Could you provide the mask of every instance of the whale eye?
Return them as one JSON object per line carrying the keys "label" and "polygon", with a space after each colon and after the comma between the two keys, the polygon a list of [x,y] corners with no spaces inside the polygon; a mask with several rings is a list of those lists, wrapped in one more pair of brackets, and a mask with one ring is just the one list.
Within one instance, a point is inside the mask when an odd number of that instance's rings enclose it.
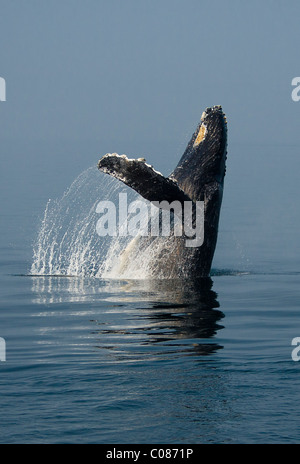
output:
{"label": "whale eye", "polygon": [[193,147],[196,147],[202,142],[206,135],[207,131],[207,129],[205,125],[203,124],[201,124],[201,126],[199,130],[198,134],[195,140]]}

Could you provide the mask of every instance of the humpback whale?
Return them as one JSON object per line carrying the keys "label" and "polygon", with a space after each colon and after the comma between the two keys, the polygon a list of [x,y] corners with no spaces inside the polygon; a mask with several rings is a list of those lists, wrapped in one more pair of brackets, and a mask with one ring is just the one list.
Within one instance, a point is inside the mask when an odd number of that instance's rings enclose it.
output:
{"label": "humpback whale", "polygon": [[212,106],[203,112],[200,121],[187,146],[177,166],[169,176],[165,177],[146,162],[144,158],[130,159],[125,155],[119,155],[115,153],[104,155],[98,163],[98,169],[118,179],[133,189],[150,202],[169,202],[178,201],[182,204],[187,201],[192,202],[194,206],[198,200],[204,202],[204,238],[201,246],[195,247],[187,247],[183,236],[173,236],[169,239],[164,237],[150,238],[141,237],[142,243],[133,242],[136,246],[130,246],[131,257],[137,257],[142,249],[155,245],[150,264],[153,276],[169,278],[209,277],[217,240],[219,219],[222,200],[227,154],[227,120],[221,106]]}

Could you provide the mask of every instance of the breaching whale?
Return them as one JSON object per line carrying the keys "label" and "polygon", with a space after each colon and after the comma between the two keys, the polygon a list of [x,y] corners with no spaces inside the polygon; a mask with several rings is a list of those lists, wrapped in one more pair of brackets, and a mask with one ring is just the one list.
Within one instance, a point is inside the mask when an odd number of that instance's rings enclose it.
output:
{"label": "breaching whale", "polygon": [[182,204],[187,201],[191,202],[204,201],[204,239],[200,247],[187,247],[184,237],[172,237],[172,247],[168,240],[161,237],[149,239],[142,236],[142,243],[130,248],[132,255],[138,256],[141,250],[153,245],[153,240],[160,241],[152,256],[150,264],[153,276],[170,278],[209,277],[217,240],[219,219],[223,193],[224,178],[226,169],[227,147],[227,120],[221,106],[214,106],[206,109],[202,114],[201,120],[191,138],[184,153],[174,171],[167,178],[152,168],[143,158],[131,159],[124,155],[119,155],[115,153],[103,156],[98,163],[98,169],[118,179],[136,191],[147,200],[151,202],[169,202],[178,201]]}

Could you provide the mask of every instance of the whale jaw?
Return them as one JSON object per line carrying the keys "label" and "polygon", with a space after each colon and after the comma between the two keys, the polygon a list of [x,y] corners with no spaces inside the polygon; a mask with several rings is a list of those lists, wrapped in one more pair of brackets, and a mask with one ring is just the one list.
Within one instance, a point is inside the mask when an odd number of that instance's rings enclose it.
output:
{"label": "whale jaw", "polygon": [[178,185],[193,201],[200,200],[203,196],[206,185],[215,182],[223,186],[226,169],[225,167],[227,152],[227,120],[221,106],[216,106],[208,108],[202,113],[201,120],[191,138],[183,155],[174,171],[171,173],[170,178],[175,181]]}

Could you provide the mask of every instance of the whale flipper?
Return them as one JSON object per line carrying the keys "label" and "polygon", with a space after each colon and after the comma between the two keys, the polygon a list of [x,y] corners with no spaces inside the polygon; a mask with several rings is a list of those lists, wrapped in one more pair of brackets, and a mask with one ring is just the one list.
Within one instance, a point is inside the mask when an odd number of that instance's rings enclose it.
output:
{"label": "whale flipper", "polygon": [[115,153],[111,154],[107,154],[101,158],[98,164],[98,169],[118,179],[133,189],[145,198],[151,202],[160,202],[166,200],[169,204],[176,200],[183,204],[184,201],[191,201],[190,197],[172,180],[163,176],[162,174],[155,170],[151,165],[147,164],[143,158],[135,159],[128,159],[126,155],[119,155]]}

